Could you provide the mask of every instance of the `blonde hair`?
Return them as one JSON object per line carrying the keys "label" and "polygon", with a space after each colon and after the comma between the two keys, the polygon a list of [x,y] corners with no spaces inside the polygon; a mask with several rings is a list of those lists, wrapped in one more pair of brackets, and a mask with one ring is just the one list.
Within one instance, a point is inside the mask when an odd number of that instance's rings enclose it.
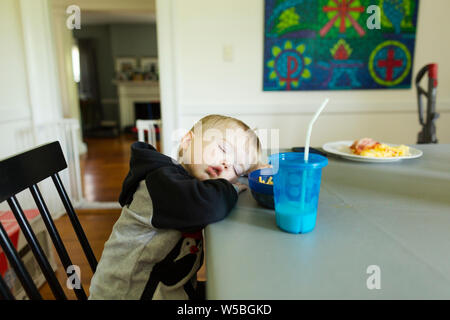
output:
{"label": "blonde hair", "polygon": [[189,131],[193,133],[200,127],[203,137],[210,129],[218,130],[223,133],[230,129],[233,130],[233,129],[242,130],[247,137],[245,148],[249,148],[253,145],[256,151],[254,162],[250,168],[254,167],[260,163],[260,157],[262,152],[262,148],[260,140],[255,131],[250,128],[247,124],[240,120],[232,117],[216,114],[212,114],[204,117],[197,121],[194,125]]}

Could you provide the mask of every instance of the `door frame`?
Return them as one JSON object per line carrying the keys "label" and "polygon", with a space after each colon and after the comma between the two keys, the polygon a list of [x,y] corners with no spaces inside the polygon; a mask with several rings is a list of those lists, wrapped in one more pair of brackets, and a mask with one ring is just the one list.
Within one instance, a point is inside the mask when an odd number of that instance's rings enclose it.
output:
{"label": "door frame", "polygon": [[174,5],[173,0],[156,0],[156,17],[159,69],[160,77],[160,87],[161,117],[162,123],[161,142],[162,152],[167,155],[174,157],[176,153],[177,138],[176,134],[178,133],[180,126],[180,120],[178,82],[178,66],[176,56],[176,35],[174,15]]}

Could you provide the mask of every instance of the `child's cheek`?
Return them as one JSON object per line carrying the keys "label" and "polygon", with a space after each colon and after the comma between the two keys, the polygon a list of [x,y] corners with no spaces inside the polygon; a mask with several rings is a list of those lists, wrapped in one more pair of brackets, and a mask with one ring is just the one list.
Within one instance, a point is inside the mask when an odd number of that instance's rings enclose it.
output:
{"label": "child's cheek", "polygon": [[229,181],[233,183],[236,182],[237,182],[238,178],[234,172],[234,170],[229,170],[224,171],[222,175],[222,177]]}

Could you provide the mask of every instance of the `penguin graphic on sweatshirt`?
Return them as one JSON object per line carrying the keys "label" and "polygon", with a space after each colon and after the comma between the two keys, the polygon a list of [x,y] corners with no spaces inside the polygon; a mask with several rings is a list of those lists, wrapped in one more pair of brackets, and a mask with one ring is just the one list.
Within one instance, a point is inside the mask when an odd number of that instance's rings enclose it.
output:
{"label": "penguin graphic on sweatshirt", "polygon": [[[140,299],[166,299],[166,293],[178,288],[184,283],[186,279],[195,279],[194,276],[201,267],[203,260],[203,252],[202,248],[203,244],[201,231],[193,233],[183,233],[180,239],[175,246],[165,258],[154,266],[152,270],[148,281]],[[184,286],[185,293],[179,297],[175,297],[170,293],[171,299],[196,299],[194,286],[196,285],[195,280],[189,280]]]}

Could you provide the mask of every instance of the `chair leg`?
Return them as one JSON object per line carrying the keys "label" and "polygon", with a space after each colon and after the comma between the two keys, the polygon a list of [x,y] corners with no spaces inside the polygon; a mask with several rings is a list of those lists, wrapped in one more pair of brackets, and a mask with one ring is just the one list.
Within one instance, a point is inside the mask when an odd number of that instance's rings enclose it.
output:
{"label": "chair leg", "polygon": [[[30,188],[31,193],[38,208],[49,233],[56,250],[63,266],[66,271],[69,266],[73,265],[65,247],[48,209],[37,185],[32,185]],[[75,273],[74,276],[80,284],[80,288],[74,288],[74,292],[79,300],[87,300],[87,296],[81,284],[81,281]]]}
{"label": "chair leg", "polygon": [[7,200],[8,203],[29,245],[45,277],[48,282],[51,289],[56,299],[61,300],[66,300],[67,298],[60,284],[57,279],[53,270],[29,223],[27,218],[24,213],[15,196],[13,196]]}
{"label": "chair leg", "polygon": [[15,298],[12,294],[8,286],[1,275],[0,276],[0,298],[4,300],[15,300]]}
{"label": "chair leg", "polygon": [[14,246],[8,236],[2,224],[0,222],[0,244],[4,252],[23,287],[28,296],[32,300],[43,300],[29,273],[28,272],[20,259],[18,254]]}
{"label": "chair leg", "polygon": [[74,229],[89,263],[94,274],[97,266],[97,261],[84,232],[76,214],[71,203],[63,185],[58,173],[52,175],[52,179],[62,201]]}

